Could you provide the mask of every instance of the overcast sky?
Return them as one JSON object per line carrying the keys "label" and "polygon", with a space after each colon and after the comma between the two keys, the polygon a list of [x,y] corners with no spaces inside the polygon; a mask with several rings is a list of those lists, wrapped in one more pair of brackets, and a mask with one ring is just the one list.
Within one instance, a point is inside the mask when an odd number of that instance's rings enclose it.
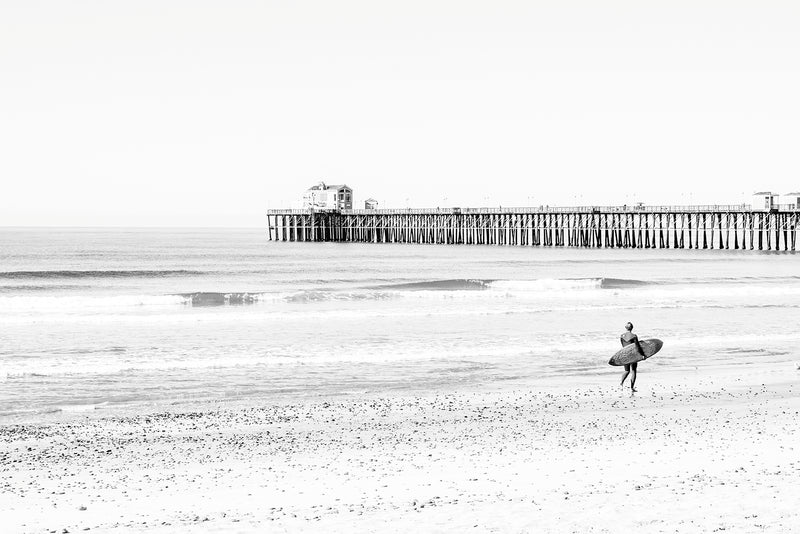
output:
{"label": "overcast sky", "polygon": [[259,1],[8,1],[0,2],[0,225],[263,226],[265,208],[293,207],[307,187],[320,180],[351,185],[358,203],[373,196],[384,206],[527,205],[714,203],[740,202],[755,189],[800,190],[800,2],[794,1],[498,1]]}

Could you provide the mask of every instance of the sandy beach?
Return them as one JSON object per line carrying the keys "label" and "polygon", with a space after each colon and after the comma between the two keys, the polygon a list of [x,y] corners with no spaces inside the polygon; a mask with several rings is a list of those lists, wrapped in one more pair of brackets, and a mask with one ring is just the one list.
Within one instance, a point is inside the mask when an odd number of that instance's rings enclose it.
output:
{"label": "sandy beach", "polygon": [[61,421],[0,427],[3,532],[77,532],[81,531],[220,532],[462,532],[793,532],[800,528],[796,483],[800,474],[798,370],[785,364],[762,367],[738,366],[694,372],[641,373],[636,396],[615,386],[614,374],[580,378],[576,384],[535,382],[485,390],[351,395],[305,402],[206,406],[198,410],[106,416],[100,413],[76,414]]}
{"label": "sandy beach", "polygon": [[800,534],[800,86],[800,1],[750,2],[447,2],[6,1],[0,1],[0,148],[0,534],[461,533],[600,534]]}

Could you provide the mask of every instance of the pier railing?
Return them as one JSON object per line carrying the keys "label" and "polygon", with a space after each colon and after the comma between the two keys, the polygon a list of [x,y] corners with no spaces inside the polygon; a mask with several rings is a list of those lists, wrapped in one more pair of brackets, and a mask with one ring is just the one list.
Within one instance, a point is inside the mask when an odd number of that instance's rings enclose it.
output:
{"label": "pier railing", "polygon": [[363,209],[341,210],[342,214],[368,214],[374,212],[385,214],[399,213],[418,214],[434,214],[439,213],[452,214],[529,213],[635,213],[639,212],[650,213],[665,213],[677,211],[688,212],[729,211],[751,211],[751,206],[746,204],[738,204],[736,205],[697,205],[675,206],[626,205],[618,206],[563,206],[513,207],[449,208],[379,209]]}
{"label": "pier railing", "polygon": [[518,214],[551,213],[669,213],[736,212],[759,212],[768,211],[791,212],[800,211],[800,206],[789,204],[774,205],[771,211],[755,207],[749,204],[715,204],[713,205],[636,205],[600,206],[577,206],[497,207],[462,208],[458,207],[442,208],[408,208],[331,210],[319,209],[267,209],[267,215],[300,215],[305,214],[335,212],[344,215],[426,215],[449,214]]}

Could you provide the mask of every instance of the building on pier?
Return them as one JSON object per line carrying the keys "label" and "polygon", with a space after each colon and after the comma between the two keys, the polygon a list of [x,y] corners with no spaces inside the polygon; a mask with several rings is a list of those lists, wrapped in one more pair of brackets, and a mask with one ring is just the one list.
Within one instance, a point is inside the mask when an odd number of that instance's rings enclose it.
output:
{"label": "building on pier", "polygon": [[303,209],[330,210],[340,210],[344,209],[349,210],[353,208],[353,196],[352,189],[345,185],[328,185],[321,181],[307,190],[303,196]]}
{"label": "building on pier", "polygon": [[793,210],[800,210],[800,192],[793,192],[782,195],[781,200],[781,205],[784,209]]}
{"label": "building on pier", "polygon": [[757,192],[753,194],[751,206],[754,211],[770,211],[778,208],[779,199],[779,195],[773,193],[768,191],[764,191],[760,192]]}
{"label": "building on pier", "polygon": [[365,201],[365,205],[364,208],[369,210],[373,210],[378,208],[378,201],[374,199],[370,198]]}

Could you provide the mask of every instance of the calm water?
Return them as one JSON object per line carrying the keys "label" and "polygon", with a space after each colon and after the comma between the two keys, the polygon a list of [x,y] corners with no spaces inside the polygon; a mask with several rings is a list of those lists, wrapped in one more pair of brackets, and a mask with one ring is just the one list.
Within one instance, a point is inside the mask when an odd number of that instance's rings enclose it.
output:
{"label": "calm water", "polygon": [[562,375],[597,375],[598,382],[607,382],[614,370],[605,363],[618,348],[623,323],[633,321],[640,336],[664,339],[666,349],[645,364],[652,370],[713,365],[743,366],[796,359],[800,332],[800,257],[792,254],[742,251],[596,250],[463,246],[270,243],[262,230],[0,230],[0,419],[23,420],[47,413],[160,405],[200,400],[285,397],[407,388],[423,389],[482,386]]}

